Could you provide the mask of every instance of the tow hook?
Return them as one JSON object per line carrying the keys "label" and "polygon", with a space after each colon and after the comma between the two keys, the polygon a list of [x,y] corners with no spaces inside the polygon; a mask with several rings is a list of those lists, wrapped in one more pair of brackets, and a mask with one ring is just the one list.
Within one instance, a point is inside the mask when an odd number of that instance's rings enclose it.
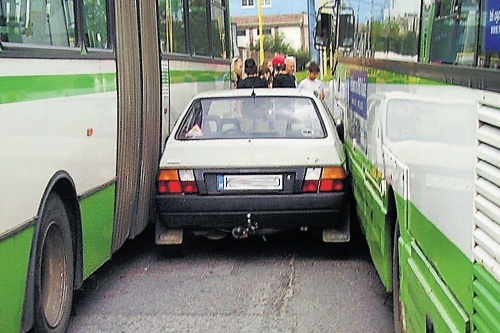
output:
{"label": "tow hook", "polygon": [[246,217],[247,217],[247,224],[242,226],[238,226],[232,229],[232,236],[237,239],[246,238],[251,234],[253,234],[258,227],[257,223],[252,221],[251,217],[251,213],[248,213]]}

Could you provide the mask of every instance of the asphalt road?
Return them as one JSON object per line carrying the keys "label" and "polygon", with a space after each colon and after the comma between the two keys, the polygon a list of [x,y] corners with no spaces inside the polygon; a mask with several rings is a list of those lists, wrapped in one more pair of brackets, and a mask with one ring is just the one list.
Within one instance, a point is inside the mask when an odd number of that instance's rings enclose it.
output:
{"label": "asphalt road", "polygon": [[391,302],[378,278],[365,245],[358,245],[346,255],[334,255],[320,242],[303,233],[269,236],[266,242],[258,238],[240,240],[228,239],[221,241],[197,240],[192,243],[183,257],[169,258],[162,256],[154,245],[152,232],[148,230],[138,238],[129,242],[114,255],[113,259],[86,281],[82,290],[75,295],[74,313],[68,333],[80,333],[201,332],[205,333],[244,332],[288,332],[304,333],[329,332],[374,332],[389,333],[393,331]]}

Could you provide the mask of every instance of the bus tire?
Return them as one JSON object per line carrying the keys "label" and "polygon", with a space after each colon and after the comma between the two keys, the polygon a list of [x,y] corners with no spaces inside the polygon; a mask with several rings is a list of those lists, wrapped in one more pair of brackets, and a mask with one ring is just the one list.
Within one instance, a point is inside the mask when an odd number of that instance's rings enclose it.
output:
{"label": "bus tire", "polygon": [[398,221],[396,221],[395,226],[393,242],[392,257],[392,271],[393,311],[394,333],[400,333],[404,332],[403,327],[403,321],[402,304],[400,298],[400,279],[399,258],[399,254],[398,241],[400,234]]}
{"label": "bus tire", "polygon": [[66,332],[69,322],[73,296],[74,274],[74,258],[70,224],[64,203],[58,194],[52,193],[48,198],[40,220],[37,242],[34,276],[35,280],[34,287],[34,333],[61,333]]}

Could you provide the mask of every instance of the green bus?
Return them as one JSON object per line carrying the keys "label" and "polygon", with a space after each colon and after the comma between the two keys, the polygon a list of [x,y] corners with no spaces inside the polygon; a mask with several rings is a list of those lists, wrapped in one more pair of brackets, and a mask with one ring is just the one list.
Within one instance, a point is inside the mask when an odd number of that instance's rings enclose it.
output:
{"label": "green bus", "polygon": [[[348,3],[356,16],[365,9],[371,14],[365,22],[359,17],[356,24],[346,27],[338,15],[334,30],[333,111],[343,123],[345,144],[357,215],[373,261],[385,289],[393,295],[395,332],[500,332],[500,69],[500,0],[397,0],[386,2],[352,0]],[[338,39],[353,27],[352,44]]]}
{"label": "green bus", "polygon": [[161,0],[157,1],[93,0],[0,0],[0,332],[66,332],[70,317],[73,293],[127,241],[141,233],[155,218],[153,200],[155,179],[165,138],[180,112],[196,92],[201,90],[230,88],[229,12],[226,0]]}

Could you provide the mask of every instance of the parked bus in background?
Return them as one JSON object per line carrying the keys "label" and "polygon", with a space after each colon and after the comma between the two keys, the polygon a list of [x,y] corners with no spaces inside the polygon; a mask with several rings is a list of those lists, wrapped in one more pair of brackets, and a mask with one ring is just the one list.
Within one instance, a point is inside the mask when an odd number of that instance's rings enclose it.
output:
{"label": "parked bus in background", "polygon": [[154,218],[152,195],[164,135],[175,120],[176,114],[198,90],[229,87],[228,10],[224,0],[180,1],[71,0],[55,1],[23,0],[0,0],[0,329],[1,333],[20,332],[64,332],[69,322],[73,292],[120,248],[125,241],[138,235]]}
{"label": "parked bus in background", "polygon": [[[337,47],[334,70],[335,114],[341,114],[344,126],[344,137],[357,213],[376,269],[386,290],[393,293],[395,332],[498,332],[500,328],[500,76],[497,65],[500,61],[500,0],[394,0],[374,11],[365,25],[361,19],[351,44],[336,40],[346,29],[340,21],[332,39]],[[354,13],[366,6],[365,1],[349,1]]]}

